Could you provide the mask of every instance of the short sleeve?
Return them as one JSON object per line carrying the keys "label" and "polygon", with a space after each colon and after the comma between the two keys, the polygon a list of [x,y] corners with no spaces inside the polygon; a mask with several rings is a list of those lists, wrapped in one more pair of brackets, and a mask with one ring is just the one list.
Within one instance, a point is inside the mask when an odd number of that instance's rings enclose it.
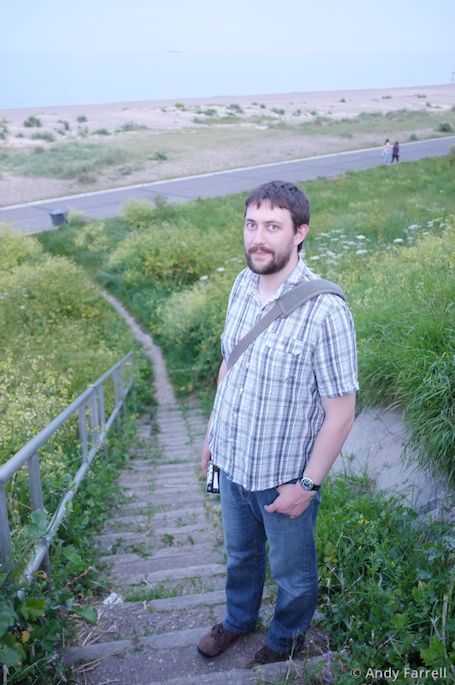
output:
{"label": "short sleeve", "polygon": [[355,392],[359,389],[357,374],[357,361],[355,328],[351,314],[345,303],[336,298],[336,303],[328,312],[321,325],[314,354],[313,365],[318,390],[321,397],[336,397]]}

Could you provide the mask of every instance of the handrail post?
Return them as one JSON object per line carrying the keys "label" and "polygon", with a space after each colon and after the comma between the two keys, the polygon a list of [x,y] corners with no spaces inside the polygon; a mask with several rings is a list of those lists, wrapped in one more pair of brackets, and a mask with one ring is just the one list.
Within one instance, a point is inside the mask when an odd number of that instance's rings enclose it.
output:
{"label": "handrail post", "polygon": [[11,540],[11,536],[9,524],[8,513],[5,491],[5,484],[0,482],[0,563],[3,565],[6,561],[10,550]]}
{"label": "handrail post", "polygon": [[79,408],[78,412],[79,422],[79,434],[81,449],[81,454],[83,463],[87,462],[88,458],[88,438],[87,434],[86,413],[86,403],[84,402]]}
{"label": "handrail post", "polygon": [[99,434],[99,429],[98,406],[96,389],[93,386],[89,399],[90,428],[91,430],[91,444],[92,448],[98,444]]}
{"label": "handrail post", "polygon": [[123,364],[121,371],[121,392],[122,404],[121,408],[122,414],[125,418],[127,412],[126,407],[126,399],[128,384],[127,376],[128,370],[126,367],[126,364]]}
{"label": "handrail post", "polygon": [[[33,511],[41,510],[44,514],[44,504],[40,473],[39,458],[38,451],[33,453],[28,462],[29,489],[30,495],[30,499]],[[48,551],[43,560],[42,566],[47,574],[48,578],[50,578],[50,561]]]}
{"label": "handrail post", "polygon": [[[104,434],[106,422],[105,409],[104,380],[97,388],[98,411],[98,415],[99,423],[102,433]],[[106,437],[103,441],[103,451],[106,459],[108,456],[108,451],[107,440]]]}
{"label": "handrail post", "polygon": [[119,374],[116,370],[112,375],[113,386],[114,390],[114,409],[116,413],[115,419],[116,429],[118,431],[120,431],[121,422],[120,418],[119,411],[121,400],[121,395],[119,383]]}

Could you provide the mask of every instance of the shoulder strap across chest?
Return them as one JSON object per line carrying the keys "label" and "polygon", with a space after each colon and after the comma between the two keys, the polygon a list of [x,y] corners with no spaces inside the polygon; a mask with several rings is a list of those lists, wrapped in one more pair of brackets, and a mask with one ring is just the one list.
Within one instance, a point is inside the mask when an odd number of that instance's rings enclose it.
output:
{"label": "shoulder strap across chest", "polygon": [[336,294],[344,300],[346,299],[343,291],[340,286],[326,279],[314,279],[300,284],[296,286],[277,299],[274,305],[265,316],[256,323],[253,327],[237,344],[233,349],[227,362],[228,370],[232,367],[241,355],[264,329],[265,330],[275,319],[287,317],[290,313],[310,299],[321,294]]}

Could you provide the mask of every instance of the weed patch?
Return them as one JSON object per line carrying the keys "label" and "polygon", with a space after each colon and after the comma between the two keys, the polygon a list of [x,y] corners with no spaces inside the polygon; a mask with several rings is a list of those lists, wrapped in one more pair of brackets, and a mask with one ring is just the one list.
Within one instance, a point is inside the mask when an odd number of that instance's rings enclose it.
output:
{"label": "weed patch", "polygon": [[[365,675],[367,668],[384,669],[386,665],[399,670],[401,677],[397,682],[405,683],[404,666],[411,668],[445,669],[450,678],[454,658],[455,621],[453,617],[454,587],[454,549],[449,527],[438,523],[423,523],[412,510],[406,508],[393,499],[386,500],[376,493],[368,481],[350,476],[349,480],[342,478],[331,480],[324,486],[323,503],[317,526],[317,538],[320,573],[320,592],[325,619],[323,625],[329,636],[331,647],[342,655],[341,663],[335,663],[337,685],[351,685],[353,668]],[[443,678],[434,682],[449,682]]]}
{"label": "weed patch", "polygon": [[98,143],[83,143],[69,142],[67,143],[57,143],[49,149],[41,149],[39,154],[27,152],[23,152],[12,155],[8,158],[8,163],[15,172],[30,176],[42,176],[65,179],[73,179],[82,174],[92,173],[105,167],[119,165],[127,160],[127,153],[119,148],[104,146]]}

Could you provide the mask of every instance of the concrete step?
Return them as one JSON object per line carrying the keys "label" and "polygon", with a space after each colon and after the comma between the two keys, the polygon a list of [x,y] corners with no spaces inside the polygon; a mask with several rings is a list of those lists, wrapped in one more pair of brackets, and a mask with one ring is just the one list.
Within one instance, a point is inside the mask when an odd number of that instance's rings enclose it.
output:
{"label": "concrete step", "polygon": [[[139,602],[129,602],[108,606],[102,605],[97,608],[97,623],[94,629],[96,635],[101,641],[106,642],[114,640],[136,640],[142,637],[174,631],[191,629],[217,623],[223,620],[225,611],[224,603],[225,599],[224,592],[219,591],[214,593],[206,593],[220,596],[220,602],[209,602],[204,595],[193,595],[199,599],[191,604],[186,601],[186,597],[181,597]],[[166,602],[167,609],[156,610],[156,602]]]}
{"label": "concrete step", "polygon": [[150,468],[148,470],[144,469],[137,471],[130,470],[122,473],[118,480],[119,485],[129,487],[138,485],[142,484],[142,486],[153,483],[155,479],[154,469]]}
{"label": "concrete step", "polygon": [[[244,685],[269,682],[303,683],[309,680],[309,675],[320,658],[315,658],[305,661],[300,658],[263,666],[251,667],[251,660],[255,652],[263,645],[265,637],[264,631],[260,631],[244,636],[230,647],[226,652],[215,659],[207,659],[200,654],[195,647],[200,638],[212,627],[210,623],[204,627],[170,632],[142,637],[131,640],[119,640],[94,644],[68,650],[65,661],[69,665],[82,661],[90,663],[90,682],[94,685],[110,682],[114,682],[131,685],[183,685],[205,683],[224,685]],[[330,659],[330,652],[324,659]]]}
{"label": "concrete step", "polygon": [[124,582],[115,582],[114,578],[111,579],[110,591],[113,591],[120,595],[124,595],[126,602],[144,601],[194,595],[225,590],[225,575],[219,574],[213,574],[206,577],[191,576],[183,578],[170,578],[168,573],[167,577],[156,580],[145,579],[143,578],[131,585]]}
{"label": "concrete step", "polygon": [[169,526],[178,527],[182,527],[207,522],[206,514],[203,507],[194,506],[181,509],[177,509],[162,511],[154,511],[151,507],[149,513],[131,514],[124,516],[114,516],[106,525],[104,530],[108,533],[119,533],[123,531],[137,532],[152,528],[161,528]]}
{"label": "concrete step", "polygon": [[139,585],[144,583],[149,587],[162,583],[191,579],[209,579],[213,576],[225,576],[225,568],[224,564],[216,563],[202,563],[180,568],[170,568],[166,565],[164,569],[148,571],[146,563],[142,564],[138,563],[137,567],[130,565],[126,568],[111,568],[111,577],[113,582],[117,586]]}
{"label": "concrete step", "polygon": [[[159,548],[178,547],[189,544],[199,544],[208,541],[207,526],[205,525],[198,528],[193,526],[190,532],[186,526],[185,529],[180,528],[166,529],[174,532],[166,532],[160,531],[156,533],[150,533],[126,531],[118,533],[103,533],[98,535],[94,538],[94,542],[101,554],[109,554],[113,548],[118,549],[126,550],[132,545],[150,546],[152,548]],[[216,538],[212,536],[213,542],[216,543]]]}
{"label": "concrete step", "polygon": [[187,471],[185,472],[158,473],[154,479],[153,484],[154,491],[159,491],[163,489],[171,489],[176,492],[184,492],[189,489],[196,487],[200,481],[196,473]]}
{"label": "concrete step", "polygon": [[[153,492],[150,497],[134,499],[125,503],[116,510],[116,515],[120,516],[146,512],[147,510],[158,511],[170,511],[176,503],[175,494],[170,492]],[[204,498],[199,487],[178,497],[179,503],[182,506],[194,509],[197,507],[203,508],[204,504]]]}
{"label": "concrete step", "polygon": [[101,557],[100,561],[109,565],[112,573],[117,573],[140,574],[145,576],[158,571],[184,569],[199,565],[202,559],[207,563],[223,563],[223,552],[212,549],[207,544],[174,548],[166,548],[156,551],[150,550],[149,555],[141,555],[134,552],[123,552]]}
{"label": "concrete step", "polygon": [[[161,472],[165,472],[175,470],[181,470],[181,464],[178,462],[172,462],[170,459],[168,463],[157,464],[154,468],[154,474],[160,474]],[[194,471],[197,471],[198,467],[198,463],[199,462],[195,461],[194,466]]]}

